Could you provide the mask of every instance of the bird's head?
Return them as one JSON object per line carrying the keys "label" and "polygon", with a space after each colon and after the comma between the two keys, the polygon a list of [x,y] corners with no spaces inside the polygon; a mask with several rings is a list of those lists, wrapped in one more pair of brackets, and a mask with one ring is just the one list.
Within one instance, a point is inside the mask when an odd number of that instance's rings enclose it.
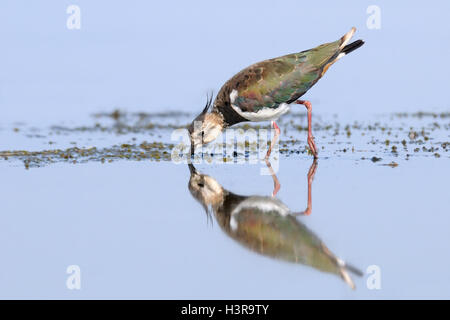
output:
{"label": "bird's head", "polygon": [[221,132],[224,126],[222,117],[219,113],[215,112],[207,113],[212,104],[212,96],[207,99],[207,102],[203,110],[192,122],[188,128],[189,133],[191,142],[191,157],[194,153],[195,149],[199,146],[209,143],[215,140]]}
{"label": "bird's head", "polygon": [[197,171],[193,164],[188,164],[190,172],[190,177],[188,187],[192,195],[197,201],[201,203],[208,217],[210,216],[209,206],[216,207],[223,201],[225,191],[219,183],[213,178],[207,175],[202,174]]}

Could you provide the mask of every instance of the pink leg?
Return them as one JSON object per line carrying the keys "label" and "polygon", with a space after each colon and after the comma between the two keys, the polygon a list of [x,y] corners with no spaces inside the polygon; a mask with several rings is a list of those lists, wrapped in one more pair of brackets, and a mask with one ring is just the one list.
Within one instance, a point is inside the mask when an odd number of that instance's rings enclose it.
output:
{"label": "pink leg", "polygon": [[317,167],[317,161],[315,158],[310,168],[308,174],[307,178],[308,180],[308,202],[307,207],[305,211],[301,212],[294,213],[294,215],[310,215],[312,210],[312,184]]}
{"label": "pink leg", "polygon": [[272,193],[272,197],[275,197],[279,190],[281,186],[278,179],[271,166],[270,162],[266,159],[265,161],[267,166],[268,167],[270,172],[273,179],[274,185],[274,189]]}
{"label": "pink leg", "polygon": [[316,146],[314,142],[314,138],[312,134],[312,107],[310,102],[305,100],[297,100],[296,102],[297,104],[301,104],[305,106],[307,110],[308,124],[308,144],[312,153],[313,153],[315,159],[317,156],[318,155]]}
{"label": "pink leg", "polygon": [[271,144],[266,154],[266,155],[265,159],[268,160],[269,158],[273,147],[276,143],[278,139],[280,132],[280,130],[278,126],[275,121],[272,121],[272,126],[275,130],[275,134],[271,142]]}

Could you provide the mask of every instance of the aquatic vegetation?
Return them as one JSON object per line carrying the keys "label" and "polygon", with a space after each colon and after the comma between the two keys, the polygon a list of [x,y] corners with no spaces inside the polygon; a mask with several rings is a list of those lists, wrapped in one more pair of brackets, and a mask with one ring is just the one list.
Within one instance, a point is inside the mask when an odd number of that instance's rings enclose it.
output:
{"label": "aquatic vegetation", "polygon": [[[28,142],[23,146],[11,147],[0,150],[0,163],[16,164],[21,163],[27,168],[39,167],[60,162],[74,164],[98,161],[104,163],[121,160],[144,161],[170,161],[172,149],[180,142],[169,140],[173,130],[186,127],[192,117],[190,113],[175,111],[156,113],[129,113],[119,110],[95,114],[84,123],[76,125],[57,124],[44,128],[18,123],[10,127],[2,127],[0,133],[3,141],[20,139]],[[429,157],[435,159],[450,159],[450,144],[449,140],[450,122],[450,112],[440,113],[418,112],[416,113],[399,113],[377,116],[369,120],[349,121],[339,120],[338,115],[316,115],[314,129],[321,146],[320,158],[344,158],[359,161],[369,160],[374,163],[382,161],[387,165],[419,157]],[[307,128],[307,120],[304,112],[293,112],[280,119],[279,123],[283,128],[279,145],[279,154],[284,157],[300,157],[305,158],[311,153],[305,146],[304,132]],[[214,153],[210,155],[231,163],[242,157],[247,160],[257,149],[261,141],[246,141],[237,143],[238,149],[226,157],[223,153]],[[235,128],[246,130],[252,129],[256,131],[263,129],[270,130],[270,125],[265,123],[243,123]],[[270,146],[270,138],[265,143]]]}
{"label": "aquatic vegetation", "polygon": [[0,151],[0,158],[7,160],[13,160],[22,161],[26,169],[33,167],[38,167],[54,163],[63,162],[72,163],[99,162],[103,163],[118,160],[130,160],[139,161],[143,160],[158,161],[170,161],[170,151],[174,145],[157,142],[149,143],[145,141],[138,145],[130,144],[115,145],[111,147],[97,149],[96,147],[86,148],[81,148],[75,147],[64,149],[54,149],[38,151],[14,150],[16,151]]}

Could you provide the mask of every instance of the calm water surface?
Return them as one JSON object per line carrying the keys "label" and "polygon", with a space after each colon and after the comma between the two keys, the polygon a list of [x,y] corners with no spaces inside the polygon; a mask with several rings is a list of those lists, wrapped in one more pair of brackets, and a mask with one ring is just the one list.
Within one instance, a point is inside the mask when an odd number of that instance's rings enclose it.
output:
{"label": "calm water surface", "polygon": [[[352,0],[345,5],[328,1],[227,2],[135,1],[122,2],[77,0],[82,12],[82,30],[66,29],[67,7],[72,1],[0,1],[0,36],[5,50],[0,50],[0,209],[0,298],[290,298],[450,298],[450,165],[450,119],[448,99],[448,57],[450,53],[450,28],[442,24],[448,20],[449,2],[376,1],[381,10],[382,29],[367,29],[367,8],[374,3]],[[194,176],[187,166],[167,161],[172,130],[188,123],[204,104],[205,94],[210,88],[216,91],[236,72],[257,61],[304,50],[341,37],[352,25],[358,29],[355,39],[365,39],[365,46],[336,64],[305,97],[313,103],[313,129],[320,156],[312,183],[311,214],[293,216],[308,206],[308,173],[313,163],[305,151],[306,141],[304,108],[294,109],[280,120],[282,130],[279,161],[271,162],[282,188],[273,200],[273,177],[259,174],[265,164],[197,165]],[[67,290],[67,266],[78,265],[81,269],[81,290]],[[381,290],[368,290],[368,267],[376,265],[381,272]],[[109,114],[116,106],[134,114]],[[173,114],[149,115],[140,113],[175,110]],[[418,39],[426,41],[427,56],[418,47]],[[101,111],[108,111],[91,119],[87,115]],[[346,269],[362,272],[362,277]],[[353,268],[344,268],[343,261]]]}
{"label": "calm water surface", "polygon": [[[59,161],[26,170],[21,160],[10,159],[0,163],[2,198],[0,232],[2,260],[0,298],[285,298],[289,299],[310,298],[450,298],[450,292],[450,214],[448,152],[439,157],[419,153],[408,160],[398,144],[401,154],[381,153],[382,161],[360,160],[362,154],[373,155],[356,136],[353,144],[360,153],[338,152],[343,146],[328,144],[317,164],[311,187],[312,198],[311,215],[293,214],[304,211],[308,204],[308,173],[314,163],[309,155],[280,156],[277,176],[281,187],[275,199],[271,197],[274,185],[272,176],[259,174],[263,164],[200,164],[190,171],[187,165],[168,162],[116,160],[112,162],[90,161],[75,164]],[[68,290],[66,269],[70,264],[81,267],[81,290]],[[381,290],[369,290],[367,267],[377,265],[381,271]],[[50,136],[26,138],[26,129],[16,132],[3,127],[3,134],[23,135],[24,144],[32,142],[38,150]],[[57,146],[70,145],[71,135],[55,138]],[[104,144],[122,140],[121,135],[110,135]],[[449,132],[440,130],[431,135],[432,139],[440,135],[446,140]],[[327,140],[317,133],[317,143],[323,145]],[[339,265],[339,260],[349,264],[351,270]],[[94,143],[102,144],[97,133]],[[394,160],[397,166],[386,166]],[[55,148],[45,142],[45,148]],[[381,134],[374,134],[384,141]]]}

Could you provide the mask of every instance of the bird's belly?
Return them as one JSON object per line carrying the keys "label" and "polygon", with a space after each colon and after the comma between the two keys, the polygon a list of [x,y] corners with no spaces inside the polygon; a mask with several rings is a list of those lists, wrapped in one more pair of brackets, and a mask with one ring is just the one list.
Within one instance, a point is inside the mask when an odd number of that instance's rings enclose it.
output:
{"label": "bird's belly", "polygon": [[268,108],[270,107],[263,108],[256,112],[250,112],[242,111],[237,105],[231,104],[232,108],[241,116],[250,121],[256,122],[265,121],[272,121],[277,120],[280,116],[284,114],[290,110],[290,105],[286,103],[282,103],[275,108]]}

